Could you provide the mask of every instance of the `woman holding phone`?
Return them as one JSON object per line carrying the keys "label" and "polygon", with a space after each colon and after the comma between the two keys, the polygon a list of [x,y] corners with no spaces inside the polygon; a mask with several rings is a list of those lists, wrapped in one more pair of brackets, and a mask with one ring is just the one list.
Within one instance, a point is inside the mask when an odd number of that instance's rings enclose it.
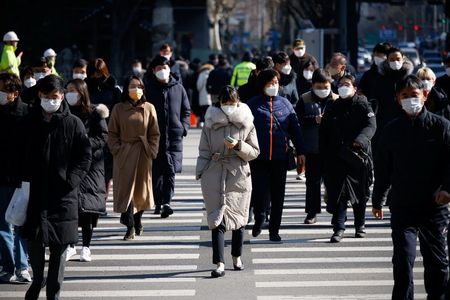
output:
{"label": "woman holding phone", "polygon": [[196,178],[201,180],[201,184],[207,215],[208,226],[212,231],[213,263],[218,267],[211,272],[211,277],[221,277],[225,275],[224,258],[224,235],[226,231],[232,230],[232,256],[234,270],[243,270],[244,266],[241,260],[244,232],[244,226],[247,224],[252,186],[251,181],[250,169],[248,161],[255,159],[259,154],[258,140],[253,122],[253,116],[248,106],[240,102],[237,91],[232,86],[224,86],[219,95],[219,102],[207,110],[205,117],[205,125],[203,129],[199,147],[199,155],[196,170]]}

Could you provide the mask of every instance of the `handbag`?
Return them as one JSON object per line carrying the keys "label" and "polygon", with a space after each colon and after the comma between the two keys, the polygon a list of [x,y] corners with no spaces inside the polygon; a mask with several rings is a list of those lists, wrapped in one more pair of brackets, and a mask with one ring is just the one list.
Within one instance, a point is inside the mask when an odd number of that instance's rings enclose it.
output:
{"label": "handbag", "polygon": [[285,135],[286,141],[288,143],[287,156],[287,169],[289,170],[293,170],[297,168],[297,164],[295,150],[289,143],[290,139],[283,129],[275,115],[273,115],[275,121],[277,125],[284,135]]}
{"label": "handbag", "polygon": [[354,169],[358,169],[362,168],[366,166],[368,162],[368,154],[361,150],[357,150],[353,149],[348,146],[344,145],[345,146],[342,146],[338,153],[339,158],[340,158],[349,166]]}
{"label": "handbag", "polygon": [[5,214],[5,218],[6,222],[16,226],[22,226],[25,222],[27,214],[27,210],[29,201],[30,187],[30,182],[23,182],[21,187],[15,190],[7,209]]}

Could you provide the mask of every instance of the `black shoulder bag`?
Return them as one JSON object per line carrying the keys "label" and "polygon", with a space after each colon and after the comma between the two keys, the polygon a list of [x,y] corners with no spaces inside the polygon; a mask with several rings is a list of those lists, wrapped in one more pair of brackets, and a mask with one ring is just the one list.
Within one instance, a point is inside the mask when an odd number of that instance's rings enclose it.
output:
{"label": "black shoulder bag", "polygon": [[287,169],[289,170],[293,170],[297,168],[297,164],[295,155],[295,151],[293,147],[289,144],[290,138],[283,129],[275,115],[272,113],[273,118],[274,118],[277,125],[281,131],[285,136],[286,142],[288,147],[287,152],[288,158],[287,165]]}

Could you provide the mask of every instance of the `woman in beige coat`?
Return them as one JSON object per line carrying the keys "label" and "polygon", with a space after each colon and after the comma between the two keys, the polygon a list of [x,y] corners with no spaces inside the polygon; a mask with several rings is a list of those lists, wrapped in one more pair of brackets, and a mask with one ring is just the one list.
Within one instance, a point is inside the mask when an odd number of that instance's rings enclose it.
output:
{"label": "woman in beige coat", "polygon": [[224,232],[232,229],[232,254],[234,269],[239,271],[244,269],[241,259],[244,231],[248,218],[251,192],[252,186],[248,161],[256,158],[259,154],[259,147],[255,129],[253,123],[253,116],[247,105],[239,102],[239,98],[236,90],[230,86],[225,86],[219,95],[219,101],[217,106],[212,106],[206,111],[205,124],[200,141],[196,172],[197,179],[201,179],[201,184],[207,215],[208,226],[212,230],[213,262],[218,267],[210,273],[212,277],[221,277],[225,275],[224,266]]}
{"label": "woman in beige coat", "polygon": [[109,123],[108,145],[113,156],[114,162],[113,168],[114,196],[114,211],[122,213],[120,222],[128,227],[123,240],[134,239],[135,234],[140,235],[143,231],[141,219],[144,210],[150,209],[154,204],[151,175],[152,161],[157,156],[160,135],[158,125],[156,112],[154,106],[146,101],[144,94],[144,84],[137,76],[132,76],[125,81],[122,97],[122,102],[114,106]]}

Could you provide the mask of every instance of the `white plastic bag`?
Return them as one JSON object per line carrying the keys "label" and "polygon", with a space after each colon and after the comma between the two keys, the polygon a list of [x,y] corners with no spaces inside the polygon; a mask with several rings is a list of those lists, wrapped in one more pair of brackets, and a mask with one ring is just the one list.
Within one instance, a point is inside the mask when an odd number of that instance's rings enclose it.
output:
{"label": "white plastic bag", "polygon": [[29,199],[30,187],[30,182],[22,182],[22,188],[16,188],[5,214],[5,218],[6,222],[16,226],[22,226],[25,222],[26,218]]}

